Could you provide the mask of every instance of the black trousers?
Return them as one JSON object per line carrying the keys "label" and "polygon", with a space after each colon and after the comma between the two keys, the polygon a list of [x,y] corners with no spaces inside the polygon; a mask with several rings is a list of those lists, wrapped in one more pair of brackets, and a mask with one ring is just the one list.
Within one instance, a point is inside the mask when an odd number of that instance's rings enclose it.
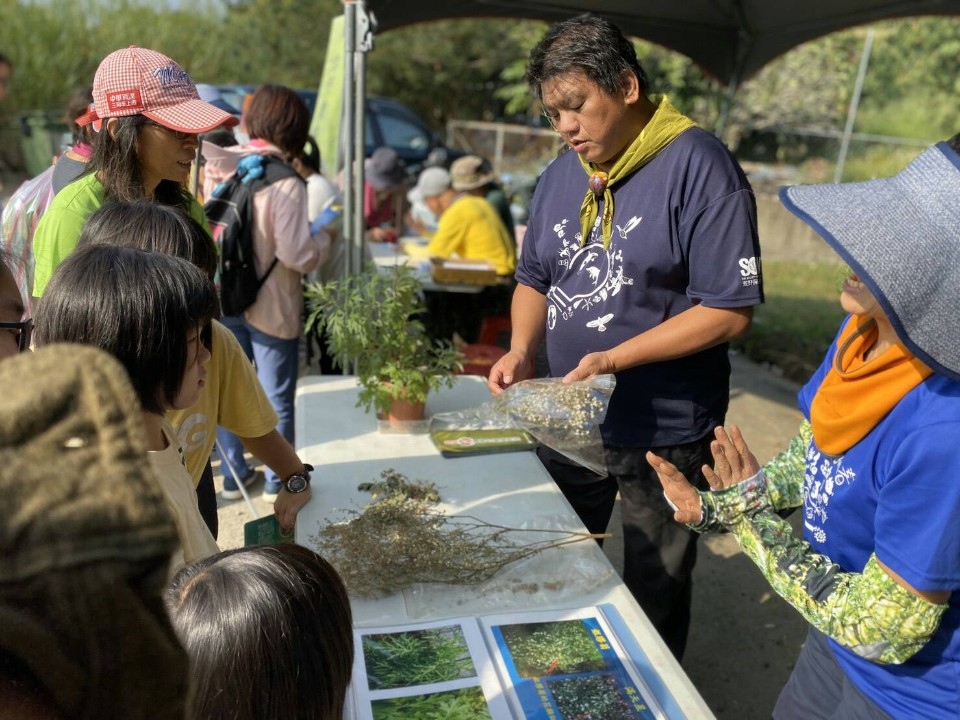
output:
{"label": "black trousers", "polygon": [[[596,533],[605,533],[619,490],[624,539],[624,582],[676,658],[682,659],[688,635],[692,594],[692,573],[696,559],[698,535],[673,519],[673,512],[665,501],[659,480],[644,458],[648,448],[605,448],[608,477],[602,478],[549,448],[541,447],[538,453],[542,462],[589,531]],[[658,454],[676,465],[692,482],[705,489],[707,485],[700,469],[704,464],[713,465],[709,447],[712,434],[696,442],[672,447],[651,448]]]}

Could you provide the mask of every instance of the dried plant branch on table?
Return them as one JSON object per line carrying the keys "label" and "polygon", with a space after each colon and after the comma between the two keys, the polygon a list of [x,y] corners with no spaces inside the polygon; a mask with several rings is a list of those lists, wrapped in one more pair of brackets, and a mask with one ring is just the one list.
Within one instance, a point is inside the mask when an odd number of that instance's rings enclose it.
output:
{"label": "dried plant branch on table", "polygon": [[[358,596],[378,596],[400,591],[416,583],[474,584],[486,581],[507,565],[551,548],[606,536],[566,530],[513,528],[490,523],[472,516],[449,516],[428,506],[427,501],[402,496],[404,485],[410,486],[403,476],[390,470],[395,485],[401,492],[367,506],[362,512],[349,511],[350,518],[345,522],[327,524],[309,539],[317,551],[336,567],[351,594]],[[530,533],[547,534],[551,538],[524,542],[522,538]]]}

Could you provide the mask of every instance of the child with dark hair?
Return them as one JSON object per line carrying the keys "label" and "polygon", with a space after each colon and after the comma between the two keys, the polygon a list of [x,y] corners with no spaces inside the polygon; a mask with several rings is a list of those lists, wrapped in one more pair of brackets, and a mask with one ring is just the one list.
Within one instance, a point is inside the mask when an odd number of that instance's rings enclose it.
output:
{"label": "child with dark hair", "polygon": [[229,718],[236,720],[259,720],[263,718],[313,718],[317,720],[341,720],[346,692],[350,681],[354,654],[351,610],[345,588],[334,568],[317,553],[293,543],[226,551],[179,570],[165,596],[175,630],[190,656],[194,687],[187,714],[188,719]]}
{"label": "child with dark hair", "polygon": [[[278,418],[257,377],[256,371],[233,334],[215,319],[211,324],[211,360],[207,366],[207,378],[197,403],[187,408],[176,408],[167,412],[167,418],[176,430],[183,450],[187,468],[196,486],[200,511],[215,538],[217,533],[217,503],[210,460],[216,437],[216,426],[220,425],[237,434],[246,449],[287,481],[294,475],[308,475],[309,471],[290,444],[277,430]],[[217,252],[213,242],[200,225],[178,208],[145,201],[133,203],[112,203],[95,212],[84,227],[77,247],[95,244],[117,245],[172,255],[190,261],[212,279],[217,267]],[[297,514],[311,496],[309,485],[299,493],[283,488],[273,506],[280,528],[292,529]]]}
{"label": "child with dark hair", "polygon": [[159,480],[166,501],[176,523],[181,546],[174,556],[173,567],[211,555],[219,550],[198,509],[194,484],[184,465],[183,454],[176,433],[163,414],[174,409],[191,407],[199,399],[210,357],[210,321],[219,313],[214,285],[198,268],[179,258],[122,247],[95,245],[76,250],[58,267],[36,312],[36,345],[70,341],[99,347],[117,358],[129,374],[140,401],[150,464]]}

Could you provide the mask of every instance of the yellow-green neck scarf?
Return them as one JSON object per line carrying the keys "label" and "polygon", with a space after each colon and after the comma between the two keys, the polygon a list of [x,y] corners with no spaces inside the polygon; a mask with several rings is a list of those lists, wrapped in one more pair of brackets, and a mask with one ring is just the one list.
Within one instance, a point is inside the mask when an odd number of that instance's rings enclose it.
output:
{"label": "yellow-green neck scarf", "polygon": [[614,206],[611,188],[619,181],[646,164],[655,157],[678,136],[687,129],[696,126],[695,122],[677,111],[664,95],[659,106],[648,123],[607,174],[600,170],[596,166],[579,159],[588,177],[588,189],[580,210],[581,246],[586,243],[599,212],[599,198],[602,193],[604,201],[602,224],[602,238],[604,249],[609,249],[612,234]]}

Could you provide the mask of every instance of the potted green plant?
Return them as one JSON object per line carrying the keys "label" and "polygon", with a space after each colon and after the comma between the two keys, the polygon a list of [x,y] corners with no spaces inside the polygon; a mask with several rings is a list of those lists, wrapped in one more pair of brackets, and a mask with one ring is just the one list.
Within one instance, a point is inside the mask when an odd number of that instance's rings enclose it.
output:
{"label": "potted green plant", "polygon": [[[398,419],[423,419],[427,393],[443,386],[452,387],[455,374],[461,370],[461,357],[451,344],[432,340],[417,317],[425,311],[419,281],[411,268],[400,266],[385,273],[371,265],[360,273],[324,284],[310,283],[305,290],[309,312],[306,324],[307,331],[326,330],[327,347],[337,363],[346,368],[355,367],[361,390],[357,404],[369,412],[373,407],[379,416],[392,416]],[[403,417],[402,404],[419,407],[419,417]]]}

